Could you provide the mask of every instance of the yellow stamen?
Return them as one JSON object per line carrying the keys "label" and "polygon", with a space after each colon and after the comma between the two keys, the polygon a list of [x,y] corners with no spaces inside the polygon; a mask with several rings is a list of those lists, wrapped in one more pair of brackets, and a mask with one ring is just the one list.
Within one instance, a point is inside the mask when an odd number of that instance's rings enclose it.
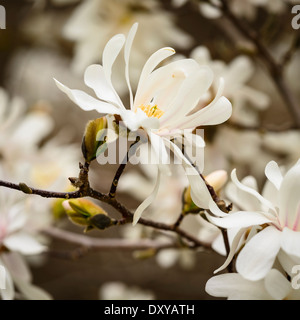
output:
{"label": "yellow stamen", "polygon": [[141,109],[148,117],[154,117],[159,119],[164,113],[162,110],[157,107],[157,105],[148,105],[146,106],[142,105],[137,108]]}

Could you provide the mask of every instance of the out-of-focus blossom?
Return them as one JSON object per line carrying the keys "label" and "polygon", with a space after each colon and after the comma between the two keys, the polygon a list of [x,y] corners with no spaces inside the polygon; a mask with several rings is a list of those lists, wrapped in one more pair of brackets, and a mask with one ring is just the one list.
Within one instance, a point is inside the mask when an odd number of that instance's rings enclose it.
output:
{"label": "out-of-focus blossom", "polygon": [[[224,122],[231,116],[232,106],[228,99],[223,96],[223,80],[219,80],[219,87],[212,101],[199,110],[194,110],[202,96],[206,94],[213,81],[213,74],[210,68],[201,66],[193,59],[183,59],[172,62],[162,67],[155,69],[161,62],[176,52],[171,48],[163,48],[152,54],[145,64],[142,71],[135,96],[133,94],[129,78],[129,61],[132,45],[137,29],[137,24],[133,24],[126,40],[124,35],[120,34],[113,37],[105,47],[103,55],[103,65],[92,65],[87,68],[85,74],[85,83],[94,90],[99,100],[80,90],[72,90],[56,80],[59,88],[75,103],[85,111],[95,110],[104,115],[119,115],[127,128],[134,132],[142,128],[148,137],[160,168],[157,174],[157,181],[153,192],[137,209],[134,216],[133,223],[137,222],[145,208],[151,203],[157,194],[161,171],[169,169],[165,165],[170,163],[170,158],[167,149],[172,150],[177,158],[181,160],[183,166],[188,173],[189,183],[194,186],[192,192],[192,198],[199,207],[208,208],[208,203],[212,200],[205,184],[199,175],[196,169],[184,155],[180,149],[171,139],[184,137],[190,145],[200,148],[204,146],[204,142],[202,138],[192,132],[197,126],[214,125]],[[126,108],[112,85],[112,66],[125,43],[124,57],[126,66],[125,71],[125,78],[129,89],[130,109]]]}
{"label": "out-of-focus blossom", "polygon": [[41,212],[33,212],[31,208],[27,208],[27,204],[24,195],[17,193],[13,190],[1,188],[0,197],[0,204],[1,208],[0,213],[0,265],[5,266],[5,288],[0,291],[1,298],[10,300],[16,298],[15,286],[25,299],[51,299],[50,295],[41,289],[32,284],[32,277],[24,256],[36,255],[46,251],[47,247],[40,242],[38,232],[30,222],[29,215],[37,215]]}
{"label": "out-of-focus blossom", "polygon": [[[192,43],[192,38],[176,26],[173,16],[168,12],[162,9],[157,1],[153,0],[142,1],[138,0],[86,0],[77,7],[71,17],[67,22],[63,31],[64,37],[74,42],[75,46],[74,57],[72,63],[72,69],[77,73],[82,73],[87,66],[93,63],[97,63],[101,57],[101,54],[107,42],[114,34],[121,33],[128,33],[133,23],[137,21],[140,25],[141,31],[137,37],[137,41],[132,48],[132,64],[131,68],[132,84],[136,86],[140,70],[145,60],[157,47],[161,47],[167,44],[180,48],[188,48]],[[115,84],[121,94],[126,91],[126,83],[123,82],[123,76],[121,72],[116,72]],[[118,69],[122,68],[121,62],[118,62]]]}
{"label": "out-of-focus blossom", "polygon": [[[250,19],[254,19],[256,16],[258,8],[263,8],[269,12],[277,14],[283,12],[286,8],[286,1],[282,0],[229,0],[229,6],[233,13],[240,17],[244,17]],[[218,0],[211,0],[211,4],[206,2],[200,2],[199,7],[201,13],[206,17],[212,19],[218,18],[222,16],[221,2]]]}
{"label": "out-of-focus blossom", "polygon": [[[288,275],[292,276],[292,266],[300,264],[300,254],[299,250],[300,236],[300,206],[299,193],[300,160],[283,175],[276,162],[270,161],[266,167],[265,172],[267,179],[262,195],[254,187],[250,187],[240,182],[237,178],[235,169],[232,173],[232,180],[236,188],[236,194],[233,187],[228,194],[234,197],[233,202],[244,211],[233,212],[225,216],[223,212],[212,211],[222,217],[217,218],[208,215],[210,221],[221,227],[228,229],[233,228],[239,228],[239,231],[232,243],[230,253],[224,264],[219,270],[226,266],[231,260],[241,240],[245,238],[245,245],[239,253],[236,262],[236,268],[237,272],[246,279],[254,281],[263,279],[272,268],[276,257]],[[248,235],[249,228],[253,230]]]}
{"label": "out-of-focus blossom", "polygon": [[103,284],[100,289],[99,292],[99,299],[102,300],[153,300],[156,298],[155,297],[154,293],[149,290],[145,290],[137,286],[129,286],[122,282],[112,281],[114,282],[108,282]]}
{"label": "out-of-focus blossom", "polygon": [[229,273],[215,276],[208,280],[206,284],[206,292],[211,295],[217,297],[225,297],[229,300],[300,300],[300,293],[299,289],[294,289],[291,283],[282,272],[276,269],[271,269],[265,277],[264,279],[255,281],[247,280],[237,273]]}
{"label": "out-of-focus blossom", "polygon": [[255,67],[247,56],[238,56],[229,63],[227,65],[224,61],[218,60],[212,60],[209,50],[205,47],[199,46],[192,51],[190,57],[196,60],[201,65],[209,66],[214,71],[214,81],[210,92],[212,96],[208,95],[207,99],[210,100],[216,91],[218,85],[217,81],[221,76],[224,80],[225,85],[223,94],[232,102],[233,108],[233,112],[230,120],[245,125],[256,125],[258,122],[258,112],[266,109],[269,105],[270,100],[267,94],[253,88],[248,83],[255,71]]}
{"label": "out-of-focus blossom", "polygon": [[54,121],[45,109],[37,107],[27,111],[23,100],[17,97],[9,99],[8,95],[5,90],[0,88],[0,98],[2,106],[0,116],[0,149],[2,165],[13,179],[18,179],[18,182],[22,181],[33,185],[38,188],[52,189],[65,189],[69,184],[67,178],[78,173],[78,165],[79,153],[77,149],[74,145],[64,143],[60,144],[60,137],[58,133],[54,139],[46,140],[42,145],[43,139],[48,138],[54,127]]}

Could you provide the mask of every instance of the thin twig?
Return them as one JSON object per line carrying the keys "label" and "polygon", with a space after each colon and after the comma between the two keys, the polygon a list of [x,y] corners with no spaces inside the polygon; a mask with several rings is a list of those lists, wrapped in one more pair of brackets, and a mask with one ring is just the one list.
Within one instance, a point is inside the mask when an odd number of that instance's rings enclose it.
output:
{"label": "thin twig", "polygon": [[111,187],[109,193],[109,197],[113,198],[116,196],[116,192],[119,181],[120,178],[128,162],[130,157],[130,153],[134,153],[133,149],[132,148],[139,142],[140,138],[139,135],[136,139],[136,140],[129,148],[122,162],[118,168],[112,182]]}

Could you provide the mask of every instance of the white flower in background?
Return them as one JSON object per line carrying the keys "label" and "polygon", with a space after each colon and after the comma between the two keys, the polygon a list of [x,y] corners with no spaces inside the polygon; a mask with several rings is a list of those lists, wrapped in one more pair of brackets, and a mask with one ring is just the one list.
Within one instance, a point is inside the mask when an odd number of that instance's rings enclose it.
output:
{"label": "white flower in background", "polygon": [[50,135],[54,127],[54,122],[49,113],[38,106],[34,109],[27,111],[24,102],[21,98],[17,97],[9,99],[8,95],[4,89],[0,88],[0,102],[2,107],[0,110],[0,146],[1,162],[10,178],[17,179],[25,182],[37,188],[54,189],[60,190],[65,189],[69,184],[68,177],[78,174],[78,165],[79,153],[73,144],[60,143],[61,137],[59,133],[55,136],[55,139],[48,140],[40,146],[41,141]]}
{"label": "white flower in background", "polygon": [[121,282],[114,281],[112,282],[108,282],[103,284],[100,289],[99,292],[99,299],[102,300],[153,300],[155,299],[155,295],[149,290],[145,290],[140,288],[141,287],[133,286],[129,286]]}
{"label": "white flower in background", "polygon": [[[133,64],[131,69],[132,83],[136,86],[139,74],[139,71],[145,60],[157,47],[161,47],[169,44],[178,48],[188,48],[192,43],[191,37],[176,26],[172,14],[162,9],[156,0],[85,0],[75,10],[65,26],[63,32],[64,37],[75,43],[75,53],[72,63],[72,69],[77,73],[81,74],[88,65],[98,62],[102,52],[108,40],[115,34],[121,33],[124,34],[128,33],[133,23],[138,22],[141,28],[141,33],[137,36],[137,40],[132,49]],[[122,82],[123,77],[122,73],[116,72],[116,85],[121,94],[126,91],[126,83]]]}
{"label": "white flower in background", "polygon": [[41,214],[38,212],[32,212],[32,208],[26,208],[27,204],[24,198],[25,196],[13,190],[1,188],[0,197],[0,265],[5,266],[5,288],[0,291],[0,296],[4,299],[10,300],[16,298],[15,286],[22,295],[27,299],[48,299],[51,297],[43,290],[38,288],[32,284],[32,278],[28,267],[24,257],[39,254],[48,250],[46,246],[40,242],[38,233],[30,223],[29,215]]}
{"label": "white flower in background", "polygon": [[229,273],[215,276],[208,280],[205,288],[207,293],[216,297],[225,297],[229,300],[300,300],[300,290],[293,288],[291,283],[282,272],[276,269],[271,269],[264,279],[253,281],[247,280],[237,273]]}
{"label": "white flower in background", "polygon": [[[218,87],[216,79],[223,78],[225,84],[223,93],[231,102],[233,106],[233,112],[231,117],[231,121],[251,126],[252,125],[256,125],[258,121],[258,111],[263,111],[269,106],[270,100],[267,94],[255,89],[247,84],[255,72],[255,68],[250,59],[245,56],[239,56],[233,59],[230,63],[226,64],[224,61],[218,60],[212,60],[209,50],[206,47],[200,46],[191,51],[190,57],[195,60],[201,65],[209,66],[213,71],[215,76],[210,93],[213,97]],[[210,100],[212,97],[208,95],[207,99]]]}
{"label": "white flower in background", "polygon": [[[282,12],[286,9],[286,1],[282,0],[229,0],[229,6],[233,13],[240,17],[244,17],[250,19],[254,19],[256,16],[258,8],[263,8],[269,12],[274,14],[278,14]],[[221,2],[218,0],[211,0],[211,4],[204,2],[200,3],[199,6],[200,12],[206,17],[212,19],[218,18],[222,16],[221,6]]]}
{"label": "white flower in background", "polygon": [[[175,61],[161,67],[156,68],[161,62],[176,52],[171,48],[163,48],[152,54],[143,67],[135,96],[132,91],[129,79],[129,61],[132,44],[138,26],[134,23],[125,42],[125,35],[119,34],[113,37],[106,45],[103,54],[103,65],[91,65],[86,69],[84,78],[86,85],[94,89],[97,99],[80,90],[73,90],[56,81],[59,88],[68,95],[70,99],[85,111],[96,110],[103,116],[108,114],[119,115],[127,127],[132,131],[142,128],[148,137],[161,169],[166,169],[164,165],[170,163],[167,147],[173,151],[176,157],[180,159],[185,170],[190,172],[188,173],[189,183],[195,185],[192,194],[199,207],[206,208],[212,199],[206,186],[196,170],[178,147],[170,139],[182,137],[183,133],[186,141],[190,144],[199,148],[204,147],[204,141],[200,136],[191,133],[197,126],[214,125],[224,122],[230,117],[232,110],[231,102],[222,95],[223,89],[223,82],[220,78],[220,85],[214,99],[200,110],[193,112],[202,96],[206,94],[213,81],[213,74],[210,68],[201,66],[193,59],[184,59]],[[125,78],[129,89],[130,109],[126,109],[112,84],[112,67],[124,44],[125,74]],[[134,225],[146,207],[153,201],[159,187],[160,173],[159,169],[156,185],[152,194],[140,205],[135,213],[134,220]]]}
{"label": "white flower in background", "polygon": [[[220,211],[214,209],[211,211],[222,217],[213,217],[208,215],[209,220],[216,225],[227,229],[234,228],[240,229],[232,243],[230,253],[223,266],[218,271],[228,265],[232,258],[241,240],[246,239],[245,245],[237,256],[236,263],[236,269],[238,273],[246,279],[254,281],[263,279],[272,268],[276,259],[276,257],[287,274],[293,277],[292,270],[293,266],[300,264],[300,200],[299,196],[300,188],[300,160],[283,175],[276,162],[272,161],[266,166],[265,173],[268,179],[263,191],[262,195],[254,188],[249,186],[249,177],[248,180],[248,185],[242,183],[237,179],[235,169],[231,176],[233,182],[237,188],[236,195],[234,188],[229,192],[237,206],[248,211],[243,211],[233,212],[227,215]],[[249,235],[249,228],[252,228]],[[253,178],[251,184],[254,185]]]}

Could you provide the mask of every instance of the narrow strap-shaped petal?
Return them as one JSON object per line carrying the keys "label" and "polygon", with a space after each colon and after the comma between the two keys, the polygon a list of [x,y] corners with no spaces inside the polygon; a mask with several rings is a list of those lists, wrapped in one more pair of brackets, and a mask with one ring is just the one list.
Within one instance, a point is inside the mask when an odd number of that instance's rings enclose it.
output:
{"label": "narrow strap-shaped petal", "polygon": [[145,80],[156,67],[165,59],[169,57],[175,53],[174,49],[169,47],[165,47],[160,49],[151,55],[150,57],[145,64],[142,70],[139,81],[136,93],[136,95],[135,99],[139,100],[138,99],[138,98],[141,93],[144,83]]}
{"label": "narrow strap-shaped petal", "polygon": [[139,206],[136,210],[134,214],[133,221],[132,225],[136,225],[142,214],[145,210],[155,199],[159,190],[161,173],[159,169],[157,169],[157,177],[156,181],[155,186],[152,192]]}
{"label": "narrow strap-shaped petal", "polygon": [[107,114],[118,114],[120,113],[120,109],[106,102],[101,101],[97,99],[96,99],[82,91],[81,90],[71,89],[67,87],[58,81],[54,79],[59,89],[63,92],[75,103],[82,109],[86,111],[96,110],[98,112],[103,116]]}
{"label": "narrow strap-shaped petal", "polygon": [[174,153],[176,157],[177,157],[182,161],[182,165],[184,169],[191,187],[191,195],[192,199],[197,206],[201,208],[208,209],[211,201],[213,201],[208,189],[205,183],[199,174],[197,170],[186,158],[180,149],[174,143],[170,142],[170,148]]}
{"label": "narrow strap-shaped petal", "polygon": [[111,85],[107,80],[105,75],[103,66],[94,64],[86,68],[84,76],[84,81],[87,86],[93,89],[98,98],[114,105],[122,109],[126,109],[125,108],[120,98],[114,89]]}
{"label": "narrow strap-shaped petal", "polygon": [[129,61],[132,44],[138,27],[138,23],[135,23],[131,28],[127,37],[125,44],[124,56],[125,64],[125,77],[126,81],[129,91],[130,104],[130,108],[133,109],[133,96],[132,89],[130,84],[129,71]]}
{"label": "narrow strap-shaped petal", "polygon": [[265,206],[270,209],[272,209],[275,213],[276,211],[272,203],[259,194],[257,191],[247,186],[246,186],[239,181],[236,174],[236,169],[234,169],[231,174],[231,178],[234,184],[243,191],[253,195],[255,197]]}
{"label": "narrow strap-shaped petal", "polygon": [[265,174],[267,178],[271,181],[278,191],[279,189],[283,179],[283,177],[278,165],[275,161],[270,161],[266,166],[265,170]]}
{"label": "narrow strap-shaped petal", "polygon": [[230,247],[230,251],[224,263],[219,268],[214,271],[214,275],[215,274],[225,269],[230,263],[234,255],[235,254],[241,239],[247,229],[248,228],[242,228],[235,236],[232,242]]}

